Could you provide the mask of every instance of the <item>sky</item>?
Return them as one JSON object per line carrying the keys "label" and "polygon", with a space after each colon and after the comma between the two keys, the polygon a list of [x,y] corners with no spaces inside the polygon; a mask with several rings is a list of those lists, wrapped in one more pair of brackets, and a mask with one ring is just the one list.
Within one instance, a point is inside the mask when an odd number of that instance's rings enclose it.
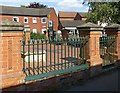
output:
{"label": "sky", "polygon": [[13,6],[18,6],[18,7],[22,5],[29,5],[29,3],[34,2],[39,2],[41,4],[47,5],[49,7],[54,7],[57,13],[59,12],[57,11],[65,11],[74,12],[72,11],[81,12],[87,12],[88,11],[88,7],[89,6],[85,5],[82,4],[83,0],[0,0],[0,5]]}

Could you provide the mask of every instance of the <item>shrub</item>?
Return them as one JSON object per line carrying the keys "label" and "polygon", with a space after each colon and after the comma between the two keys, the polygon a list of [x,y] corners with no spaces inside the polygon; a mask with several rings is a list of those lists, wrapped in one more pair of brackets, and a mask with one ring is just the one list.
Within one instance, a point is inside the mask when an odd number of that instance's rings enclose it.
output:
{"label": "shrub", "polygon": [[46,39],[46,36],[43,34],[30,32],[30,38],[33,39]]}

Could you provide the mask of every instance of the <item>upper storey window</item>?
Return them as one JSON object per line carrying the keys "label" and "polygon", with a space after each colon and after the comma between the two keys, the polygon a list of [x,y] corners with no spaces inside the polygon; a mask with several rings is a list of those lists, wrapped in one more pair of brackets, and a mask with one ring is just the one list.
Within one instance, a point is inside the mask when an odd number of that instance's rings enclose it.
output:
{"label": "upper storey window", "polygon": [[37,18],[34,17],[33,19],[33,23],[37,23]]}
{"label": "upper storey window", "polygon": [[18,22],[19,22],[19,18],[17,17],[13,17],[13,21]]}

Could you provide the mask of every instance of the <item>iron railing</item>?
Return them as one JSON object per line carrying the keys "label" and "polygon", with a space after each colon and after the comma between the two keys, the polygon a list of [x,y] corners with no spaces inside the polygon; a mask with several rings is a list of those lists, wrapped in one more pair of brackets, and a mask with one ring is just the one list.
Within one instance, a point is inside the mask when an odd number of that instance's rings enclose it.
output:
{"label": "iron railing", "polygon": [[100,53],[101,57],[103,60],[103,66],[105,66],[113,63],[117,60],[116,57],[117,59],[116,52],[116,37],[114,36],[102,36],[104,37],[100,37]]}
{"label": "iron railing", "polygon": [[29,41],[25,44],[24,38],[22,41],[22,55],[21,53],[23,60],[23,72],[24,72],[26,76],[26,80],[33,80],[46,77],[58,75],[70,72],[84,68],[88,68],[89,66],[87,62],[88,57],[89,59],[88,53],[89,49],[88,45],[89,41],[89,37],[88,36],[84,37],[74,38],[63,39],[56,39],[48,41],[49,40],[39,39],[35,40],[33,39],[27,40]]}

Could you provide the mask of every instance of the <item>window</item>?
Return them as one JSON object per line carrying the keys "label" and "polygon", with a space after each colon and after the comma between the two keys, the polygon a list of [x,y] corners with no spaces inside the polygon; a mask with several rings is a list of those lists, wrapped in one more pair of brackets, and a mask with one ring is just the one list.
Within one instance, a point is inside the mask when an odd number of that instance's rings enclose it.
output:
{"label": "window", "polygon": [[46,29],[42,29],[42,34],[45,34],[46,33]]}
{"label": "window", "polygon": [[33,19],[33,23],[37,23],[37,18],[34,17]]}
{"label": "window", "polygon": [[52,27],[53,26],[53,22],[54,21],[50,20],[48,22],[48,27]]}
{"label": "window", "polygon": [[24,19],[24,23],[28,23],[28,18],[26,16]]}
{"label": "window", "polygon": [[19,18],[17,17],[13,17],[13,21],[18,22],[19,22]]}
{"label": "window", "polygon": [[43,18],[41,19],[42,23],[46,23],[46,18]]}
{"label": "window", "polygon": [[33,29],[33,33],[37,33],[37,29]]}
{"label": "window", "polygon": [[25,25],[24,27],[24,31],[30,31],[30,26],[29,25]]}

